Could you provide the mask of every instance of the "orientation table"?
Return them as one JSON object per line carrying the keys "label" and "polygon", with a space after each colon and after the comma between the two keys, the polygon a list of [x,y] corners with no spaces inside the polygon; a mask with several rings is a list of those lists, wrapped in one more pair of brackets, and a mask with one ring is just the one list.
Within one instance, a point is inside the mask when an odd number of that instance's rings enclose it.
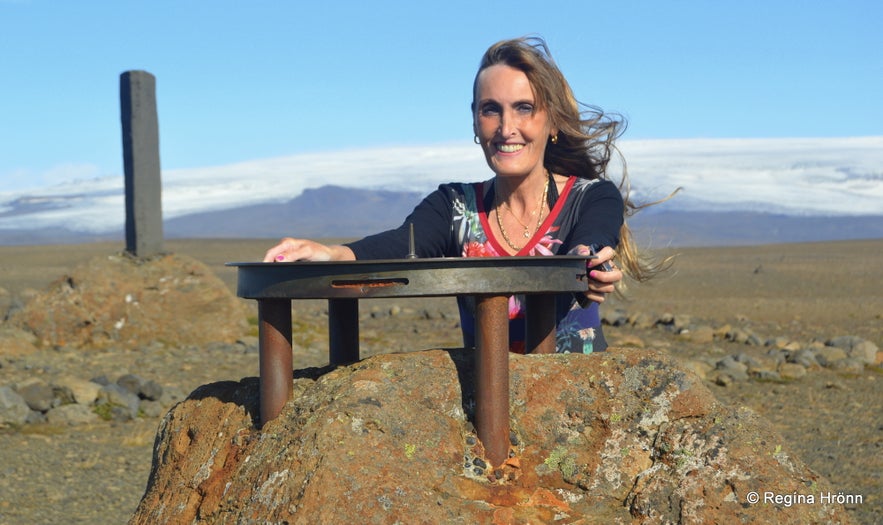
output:
{"label": "orientation table", "polygon": [[327,299],[329,316],[329,360],[335,366],[359,361],[359,300],[371,298],[473,296],[476,302],[475,367],[475,428],[490,461],[500,465],[508,457],[509,436],[508,297],[514,294],[525,294],[526,331],[525,348],[528,353],[553,353],[555,349],[555,295],[562,292],[585,292],[588,256],[553,256],[513,257],[398,259],[393,260],[260,263],[227,263],[237,269],[237,293],[239,297],[257,300],[259,313],[260,415],[262,424],[278,416],[292,394],[292,299]]}

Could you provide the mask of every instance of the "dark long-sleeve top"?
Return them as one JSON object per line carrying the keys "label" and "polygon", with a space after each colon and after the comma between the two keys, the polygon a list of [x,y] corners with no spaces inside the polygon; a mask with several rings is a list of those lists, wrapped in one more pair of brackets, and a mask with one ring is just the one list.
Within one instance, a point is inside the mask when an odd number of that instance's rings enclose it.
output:
{"label": "dark long-sleeve top", "polygon": [[[492,209],[494,201],[493,181],[476,183],[455,183],[443,184],[423,200],[398,228],[370,236],[347,245],[359,260],[403,258],[410,251],[409,232],[412,223],[415,231],[415,252],[420,257],[475,257],[508,255],[501,242],[494,235],[488,223],[488,211]],[[548,202],[550,212],[533,236],[515,256],[568,254],[579,245],[602,247],[618,245],[623,216],[623,199],[617,187],[610,181],[569,177],[559,196],[554,180],[550,176]],[[557,332],[556,343],[558,352],[587,353],[604,350],[607,346],[603,336],[597,302],[583,308],[573,294],[559,294],[556,306]],[[514,295],[510,300],[510,349],[523,352],[524,325],[522,299]],[[474,304],[466,297],[458,300],[465,346],[474,345]]]}

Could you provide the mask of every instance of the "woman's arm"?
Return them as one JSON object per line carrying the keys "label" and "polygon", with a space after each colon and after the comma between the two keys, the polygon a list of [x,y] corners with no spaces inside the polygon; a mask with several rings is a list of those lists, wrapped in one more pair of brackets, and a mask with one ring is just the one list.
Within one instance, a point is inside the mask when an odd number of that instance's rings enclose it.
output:
{"label": "woman's arm", "polygon": [[622,280],[624,274],[615,266],[616,248],[620,239],[620,229],[624,220],[624,203],[618,188],[611,181],[599,181],[589,188],[580,205],[579,218],[571,238],[574,246],[568,253],[582,255],[596,255],[588,274],[588,290],[585,295],[589,300],[599,303],[603,302],[607,294],[614,292],[616,283]]}
{"label": "woman's arm", "polygon": [[349,261],[357,259],[352,250],[345,246],[339,245],[326,245],[306,239],[297,239],[288,237],[281,240],[279,244],[269,249],[266,253],[263,262],[279,262],[303,260],[308,261]]}
{"label": "woman's arm", "polygon": [[453,219],[452,202],[452,191],[449,185],[441,185],[437,190],[431,193],[419,203],[405,220],[398,228],[372,235],[346,245],[354,254],[357,259],[364,260],[389,259],[405,258],[410,250],[410,231],[413,224],[415,243],[415,250],[418,257],[423,258],[457,255],[451,253],[451,231]]}
{"label": "woman's arm", "polygon": [[414,224],[416,243],[416,250],[419,257],[437,257],[449,255],[450,231],[452,220],[451,194],[450,189],[443,185],[418,204],[402,225],[398,228],[375,234],[345,245],[326,245],[306,239],[286,238],[265,253],[264,262],[304,261],[334,261],[390,259],[404,258],[409,252],[410,225]]}

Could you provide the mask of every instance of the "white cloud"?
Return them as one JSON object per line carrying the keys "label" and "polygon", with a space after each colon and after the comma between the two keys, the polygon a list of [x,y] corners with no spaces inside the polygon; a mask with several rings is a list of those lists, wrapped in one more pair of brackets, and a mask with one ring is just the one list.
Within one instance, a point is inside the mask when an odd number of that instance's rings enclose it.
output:
{"label": "white cloud", "polygon": [[[640,188],[656,188],[658,193],[682,186],[689,205],[705,209],[761,209],[780,213],[849,215],[858,214],[883,214],[883,136],[835,139],[728,139],[625,142],[622,146],[624,155],[629,159],[629,169],[634,185]],[[679,197],[671,205],[678,205]]]}
{"label": "white cloud", "polygon": [[[736,139],[627,141],[621,144],[636,197],[651,199],[665,195],[677,187],[684,187],[683,193],[666,205],[693,209],[760,210],[794,214],[883,214],[883,136],[835,139]],[[306,154],[258,160],[222,166],[163,171],[163,215],[168,218],[197,212],[292,199],[306,189],[331,184],[343,186],[429,192],[442,182],[482,180],[491,176],[479,147],[470,144],[399,147]],[[64,226],[92,231],[103,231],[121,228],[125,219],[122,176],[96,178],[86,165],[67,173],[73,180],[36,190],[0,193],[0,229]],[[16,205],[21,214],[10,214]]]}

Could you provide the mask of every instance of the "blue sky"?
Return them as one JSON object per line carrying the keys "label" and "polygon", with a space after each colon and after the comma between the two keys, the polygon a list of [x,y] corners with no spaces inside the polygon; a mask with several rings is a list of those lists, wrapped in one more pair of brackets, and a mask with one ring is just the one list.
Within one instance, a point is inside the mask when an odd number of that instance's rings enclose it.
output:
{"label": "blue sky", "polygon": [[530,34],[543,35],[580,100],[627,116],[630,125],[624,139],[830,137],[883,135],[883,31],[883,1],[742,1],[524,2],[520,1],[366,2],[183,0],[126,1],[0,0],[0,193],[122,172],[119,108],[119,74],[138,68],[156,74],[163,169],[191,168],[303,153],[389,146],[471,142],[470,89],[477,62],[487,46],[500,39]]}

